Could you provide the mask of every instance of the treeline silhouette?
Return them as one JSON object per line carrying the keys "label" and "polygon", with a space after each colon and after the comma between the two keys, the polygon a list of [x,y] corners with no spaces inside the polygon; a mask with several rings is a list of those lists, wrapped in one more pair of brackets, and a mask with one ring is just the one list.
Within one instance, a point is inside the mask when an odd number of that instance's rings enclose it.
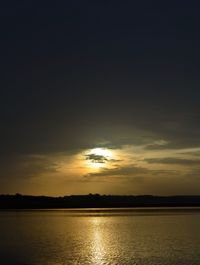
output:
{"label": "treeline silhouette", "polygon": [[136,196],[104,195],[95,194],[83,195],[75,195],[60,197],[36,196],[16,194],[17,195],[0,195],[0,209],[39,209],[68,208],[104,208],[127,207],[191,207],[200,206],[200,196],[158,196],[146,195]]}

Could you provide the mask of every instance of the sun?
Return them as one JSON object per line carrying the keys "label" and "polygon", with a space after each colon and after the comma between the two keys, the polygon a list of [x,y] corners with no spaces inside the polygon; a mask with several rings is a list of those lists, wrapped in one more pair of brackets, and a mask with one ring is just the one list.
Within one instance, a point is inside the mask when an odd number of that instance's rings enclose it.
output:
{"label": "sun", "polygon": [[86,162],[88,167],[92,168],[96,168],[96,169],[105,167],[113,157],[113,154],[109,149],[105,148],[94,148],[89,150],[88,150],[85,155]]}
{"label": "sun", "polygon": [[112,156],[112,152],[108,149],[104,148],[94,148],[93,150],[92,148],[90,152],[97,155],[102,156],[109,158],[113,157]]}

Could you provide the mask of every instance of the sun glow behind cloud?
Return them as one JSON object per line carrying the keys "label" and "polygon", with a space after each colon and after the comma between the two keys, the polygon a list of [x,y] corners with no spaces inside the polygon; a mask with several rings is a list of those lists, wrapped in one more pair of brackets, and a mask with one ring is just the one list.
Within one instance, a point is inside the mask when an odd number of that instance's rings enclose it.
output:
{"label": "sun glow behind cloud", "polygon": [[104,148],[94,148],[89,150],[84,154],[86,162],[86,166],[93,169],[99,169],[108,166],[109,162],[113,160],[114,158],[114,152],[111,151],[111,150]]}

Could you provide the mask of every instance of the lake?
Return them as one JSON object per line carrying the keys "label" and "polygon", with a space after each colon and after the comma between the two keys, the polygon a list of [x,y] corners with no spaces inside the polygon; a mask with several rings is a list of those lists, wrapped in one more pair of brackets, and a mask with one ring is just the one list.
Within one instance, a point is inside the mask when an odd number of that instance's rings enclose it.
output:
{"label": "lake", "polygon": [[172,208],[151,209],[100,209],[42,210],[0,211],[0,265],[88,265],[92,264],[101,265],[200,265],[200,208]]}

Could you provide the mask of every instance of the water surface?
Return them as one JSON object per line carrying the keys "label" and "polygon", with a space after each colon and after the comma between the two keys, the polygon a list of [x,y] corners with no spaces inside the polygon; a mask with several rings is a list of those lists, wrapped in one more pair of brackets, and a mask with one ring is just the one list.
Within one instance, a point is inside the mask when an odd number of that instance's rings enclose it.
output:
{"label": "water surface", "polygon": [[0,264],[5,265],[86,265],[94,264],[99,265],[187,265],[200,265],[200,209],[195,208],[191,209],[169,209],[152,209],[107,209],[49,210],[15,211],[4,211],[0,212]]}

